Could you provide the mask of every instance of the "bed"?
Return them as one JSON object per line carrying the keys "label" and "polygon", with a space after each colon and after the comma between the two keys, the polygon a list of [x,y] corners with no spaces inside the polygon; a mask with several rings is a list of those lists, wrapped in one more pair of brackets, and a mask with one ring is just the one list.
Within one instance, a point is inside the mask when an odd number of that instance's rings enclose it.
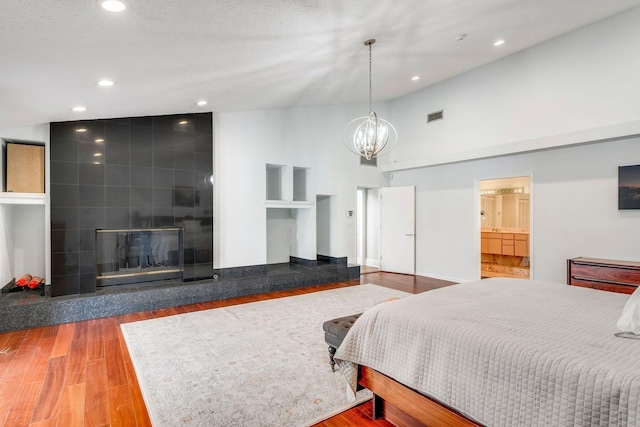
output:
{"label": "bed", "polygon": [[640,340],[615,337],[616,324],[629,295],[538,281],[496,278],[442,288],[376,306],[366,311],[352,327],[337,351],[335,358],[351,389],[355,390],[358,382],[374,392],[374,414],[384,413],[385,418],[398,425],[441,425],[534,426],[567,425],[640,426]]}

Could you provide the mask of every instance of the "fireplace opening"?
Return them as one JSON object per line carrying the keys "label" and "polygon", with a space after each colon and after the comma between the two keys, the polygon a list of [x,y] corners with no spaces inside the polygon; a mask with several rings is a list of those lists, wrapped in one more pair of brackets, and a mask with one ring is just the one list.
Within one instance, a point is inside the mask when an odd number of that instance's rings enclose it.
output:
{"label": "fireplace opening", "polygon": [[101,287],[106,286],[153,281],[182,279],[184,269],[183,248],[183,228],[175,228],[153,228],[108,230],[100,229],[96,230],[96,248],[97,286]]}

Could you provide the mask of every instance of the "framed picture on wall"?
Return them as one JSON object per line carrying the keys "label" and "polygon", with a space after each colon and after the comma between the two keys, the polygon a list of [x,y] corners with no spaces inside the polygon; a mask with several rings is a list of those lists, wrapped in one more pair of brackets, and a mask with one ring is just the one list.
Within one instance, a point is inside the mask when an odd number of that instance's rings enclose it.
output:
{"label": "framed picture on wall", "polygon": [[619,193],[618,202],[618,209],[621,210],[640,209],[640,165],[635,165],[631,166],[619,166],[619,182],[618,189]]}

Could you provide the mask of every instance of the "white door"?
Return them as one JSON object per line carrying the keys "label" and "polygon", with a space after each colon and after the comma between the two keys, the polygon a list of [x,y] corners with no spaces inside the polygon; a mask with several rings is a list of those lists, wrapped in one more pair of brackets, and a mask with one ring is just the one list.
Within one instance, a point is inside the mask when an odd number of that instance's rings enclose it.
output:
{"label": "white door", "polygon": [[384,271],[407,274],[415,274],[415,186],[406,187],[387,187],[381,188],[380,199],[380,269]]}

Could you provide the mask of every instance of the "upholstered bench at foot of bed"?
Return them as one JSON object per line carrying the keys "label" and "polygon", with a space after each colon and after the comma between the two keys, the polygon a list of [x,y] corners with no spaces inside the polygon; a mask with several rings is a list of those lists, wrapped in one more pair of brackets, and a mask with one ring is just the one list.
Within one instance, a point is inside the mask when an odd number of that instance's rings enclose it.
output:
{"label": "upholstered bench at foot of bed", "polygon": [[340,345],[351,327],[354,323],[361,315],[362,313],[353,315],[342,317],[326,321],[323,325],[323,329],[325,332],[325,342],[329,345],[328,352],[329,350],[330,363],[332,371],[335,371],[335,366],[334,355],[337,349]]}

